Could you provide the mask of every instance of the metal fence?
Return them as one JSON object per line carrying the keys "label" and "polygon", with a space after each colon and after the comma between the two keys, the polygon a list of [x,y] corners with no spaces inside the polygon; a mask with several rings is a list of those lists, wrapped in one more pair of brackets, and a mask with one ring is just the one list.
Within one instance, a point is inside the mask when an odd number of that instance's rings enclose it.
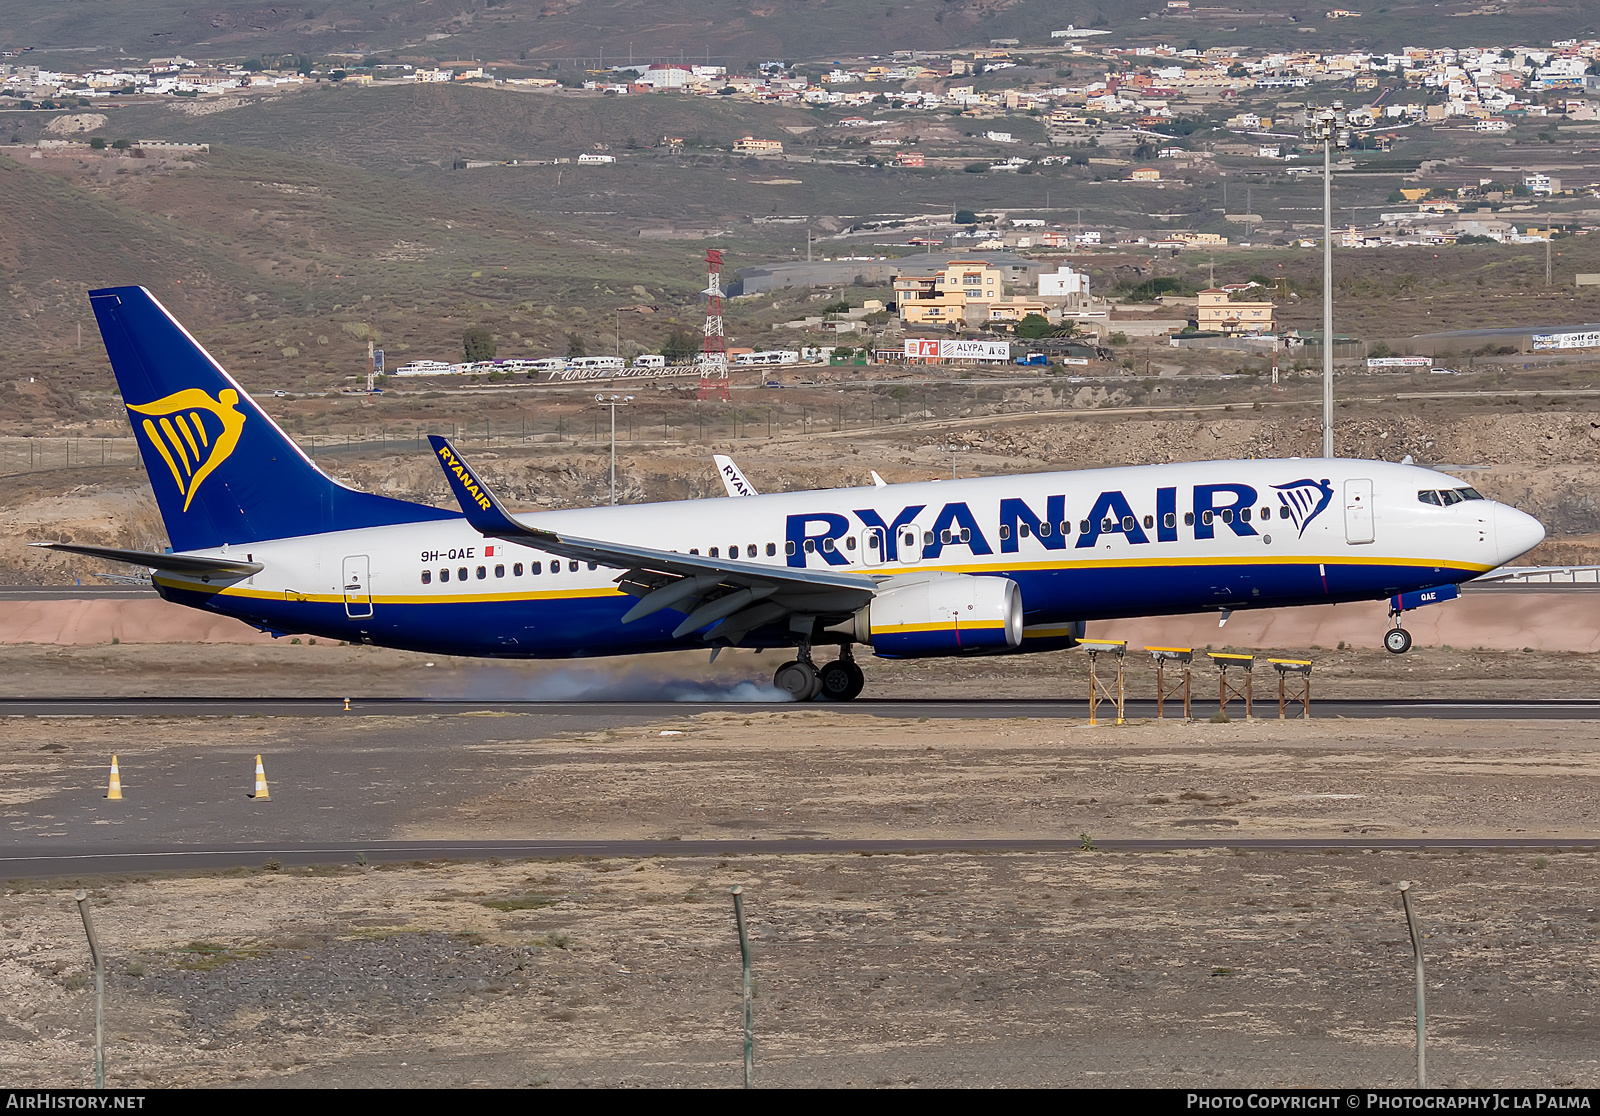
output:
{"label": "metal fence", "polygon": [[[1469,882],[1482,863],[1457,857],[1118,853],[1087,851],[1075,854],[728,858],[675,864],[690,875],[741,877],[753,975],[754,1078],[757,1085],[884,1085],[1408,1088],[1417,1084],[1414,960],[1395,880],[1361,886],[1352,876],[1418,866],[1433,882],[1420,886],[1418,918],[1428,955],[1429,1085],[1448,1088],[1597,1086],[1600,1073],[1593,1028],[1600,969],[1592,918],[1579,893],[1528,881]],[[330,926],[321,911],[276,920],[289,940],[191,943],[166,951],[130,951],[100,928],[111,962],[108,1011],[110,1083],[166,1080],[199,1051],[225,1080],[231,1056],[249,1076],[296,1072],[309,1083],[342,1081],[381,1056],[387,1072],[350,1083],[739,1084],[743,1059],[743,982],[729,884],[709,885],[640,902],[604,893],[634,861],[506,865],[509,876],[553,868],[567,889],[497,904],[480,929]],[[79,979],[70,1012],[48,1024],[94,1032],[89,982]],[[459,893],[428,900],[483,914],[483,902]],[[1592,857],[1568,853],[1565,876],[1592,870]],[[450,865],[409,868],[452,880]],[[139,1019],[165,1019],[159,1034],[139,1030]]]}

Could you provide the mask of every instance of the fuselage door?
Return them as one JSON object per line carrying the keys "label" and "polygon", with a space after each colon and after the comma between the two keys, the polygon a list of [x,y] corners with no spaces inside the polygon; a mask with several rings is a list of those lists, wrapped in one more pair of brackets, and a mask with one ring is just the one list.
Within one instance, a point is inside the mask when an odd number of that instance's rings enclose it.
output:
{"label": "fuselage door", "polygon": [[884,530],[877,527],[868,527],[861,534],[862,561],[865,566],[877,566],[883,564],[886,552]]}
{"label": "fuselage door", "polygon": [[373,616],[373,609],[369,586],[369,560],[367,555],[346,556],[343,561],[343,595],[346,614],[351,618],[367,618]]}
{"label": "fuselage door", "polygon": [[1347,543],[1352,544],[1372,543],[1374,539],[1374,527],[1372,507],[1373,485],[1370,479],[1353,479],[1345,481],[1345,523]]}

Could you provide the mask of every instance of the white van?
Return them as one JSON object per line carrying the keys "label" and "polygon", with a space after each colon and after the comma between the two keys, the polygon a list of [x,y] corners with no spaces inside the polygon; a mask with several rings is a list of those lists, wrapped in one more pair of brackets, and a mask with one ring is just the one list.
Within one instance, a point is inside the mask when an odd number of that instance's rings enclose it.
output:
{"label": "white van", "polygon": [[601,356],[597,357],[579,357],[567,359],[565,367],[570,370],[620,371],[626,367],[624,360],[620,357],[612,356]]}
{"label": "white van", "polygon": [[793,364],[799,362],[799,355],[797,351],[776,350],[739,354],[735,359],[735,365],[740,366]]}
{"label": "white van", "polygon": [[666,364],[666,359],[663,355],[651,354],[636,356],[632,362],[632,368],[664,368]]}

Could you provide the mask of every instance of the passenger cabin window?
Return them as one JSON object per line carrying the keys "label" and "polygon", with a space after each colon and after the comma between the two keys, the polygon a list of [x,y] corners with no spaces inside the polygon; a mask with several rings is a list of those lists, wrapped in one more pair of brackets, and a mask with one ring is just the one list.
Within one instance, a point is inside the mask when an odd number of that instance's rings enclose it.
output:
{"label": "passenger cabin window", "polygon": [[1176,517],[1174,512],[1168,512],[1163,514],[1163,527],[1169,529],[1174,529],[1176,525]]}
{"label": "passenger cabin window", "polygon": [[1091,524],[1089,520],[1085,519],[1080,522],[1079,529],[1079,533],[1086,534],[1091,531]]}
{"label": "passenger cabin window", "polygon": [[1027,538],[1030,534],[1030,529],[1027,523],[1019,523],[1017,528],[1018,538]]}
{"label": "passenger cabin window", "polygon": [[1241,522],[1250,522],[1252,515],[1252,510],[1249,508],[1240,509],[1239,515]]}
{"label": "passenger cabin window", "polygon": [[1205,525],[1211,525],[1214,519],[1214,513],[1210,510],[1202,511],[1201,518],[1201,522]]}
{"label": "passenger cabin window", "polygon": [[1185,526],[1193,526],[1195,519],[1194,512],[1186,512],[1184,515],[1184,522]]}
{"label": "passenger cabin window", "polygon": [[494,569],[494,574],[496,578],[504,578],[506,575],[506,567],[502,564],[497,564]]}
{"label": "passenger cabin window", "polygon": [[776,544],[769,542],[766,546],[766,552],[767,556],[776,556]]}
{"label": "passenger cabin window", "polygon": [[785,542],[785,552],[786,556],[793,556],[796,552],[796,548],[795,544],[791,539]]}
{"label": "passenger cabin window", "polygon": [[1125,532],[1132,532],[1136,527],[1136,522],[1134,517],[1130,515],[1122,517],[1121,524],[1121,529]]}
{"label": "passenger cabin window", "polygon": [[835,551],[835,540],[831,537],[824,537],[822,544],[823,551],[827,553],[831,553]]}
{"label": "passenger cabin window", "polygon": [[1050,537],[1052,533],[1052,524],[1046,520],[1040,523],[1037,534],[1041,537]]}
{"label": "passenger cabin window", "polygon": [[476,567],[476,575],[479,580],[485,579],[487,575],[486,567],[482,566]]}
{"label": "passenger cabin window", "polygon": [[513,576],[520,577],[524,574],[524,564],[519,562],[513,565]]}
{"label": "passenger cabin window", "polygon": [[465,567],[460,567],[457,571],[457,579],[464,582],[464,581],[468,580],[468,569]]}
{"label": "passenger cabin window", "polygon": [[711,547],[708,551],[708,556],[714,558],[719,557],[719,547]]}
{"label": "passenger cabin window", "polygon": [[757,544],[749,544],[746,549],[746,557],[753,559],[758,557],[758,548]]}
{"label": "passenger cabin window", "polygon": [[578,560],[569,560],[568,566],[569,572],[578,572],[580,564]]}
{"label": "passenger cabin window", "polygon": [[[999,529],[999,538],[1003,541],[1010,539],[1011,531],[1009,525],[1002,524]],[[1025,524],[1018,524],[1018,531],[1019,537],[1027,537],[1027,528]],[[871,542],[871,546],[876,550],[876,538],[874,537]]]}
{"label": "passenger cabin window", "polygon": [[450,581],[450,572],[446,567],[439,570],[439,578],[442,583]]}
{"label": "passenger cabin window", "polygon": [[1070,521],[1062,521],[1060,524],[1060,531],[1063,536],[1069,536],[1072,532],[1072,527]]}
{"label": "passenger cabin window", "polygon": [[[854,536],[847,536],[845,540],[845,545],[847,550],[854,550],[856,547],[856,540]],[[751,547],[752,555],[755,548]]]}
{"label": "passenger cabin window", "polygon": [[421,582],[425,585],[430,584],[432,580],[432,573],[428,570],[423,570],[421,573]]}
{"label": "passenger cabin window", "polygon": [[1153,529],[1154,525],[1154,518],[1151,514],[1144,517],[1143,526],[1147,529]]}
{"label": "passenger cabin window", "polygon": [[542,562],[536,561],[529,564],[529,572],[533,575],[538,575],[543,573]]}

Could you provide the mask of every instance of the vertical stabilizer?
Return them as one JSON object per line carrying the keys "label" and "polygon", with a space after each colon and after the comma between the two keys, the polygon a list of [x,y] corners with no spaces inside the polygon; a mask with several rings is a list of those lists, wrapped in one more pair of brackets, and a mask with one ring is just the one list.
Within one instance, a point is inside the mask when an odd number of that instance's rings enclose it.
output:
{"label": "vertical stabilizer", "polygon": [[457,518],[458,513],[349,489],[323,474],[147,290],[137,286],[94,290],[89,296],[173,548],[181,551],[356,528]]}

